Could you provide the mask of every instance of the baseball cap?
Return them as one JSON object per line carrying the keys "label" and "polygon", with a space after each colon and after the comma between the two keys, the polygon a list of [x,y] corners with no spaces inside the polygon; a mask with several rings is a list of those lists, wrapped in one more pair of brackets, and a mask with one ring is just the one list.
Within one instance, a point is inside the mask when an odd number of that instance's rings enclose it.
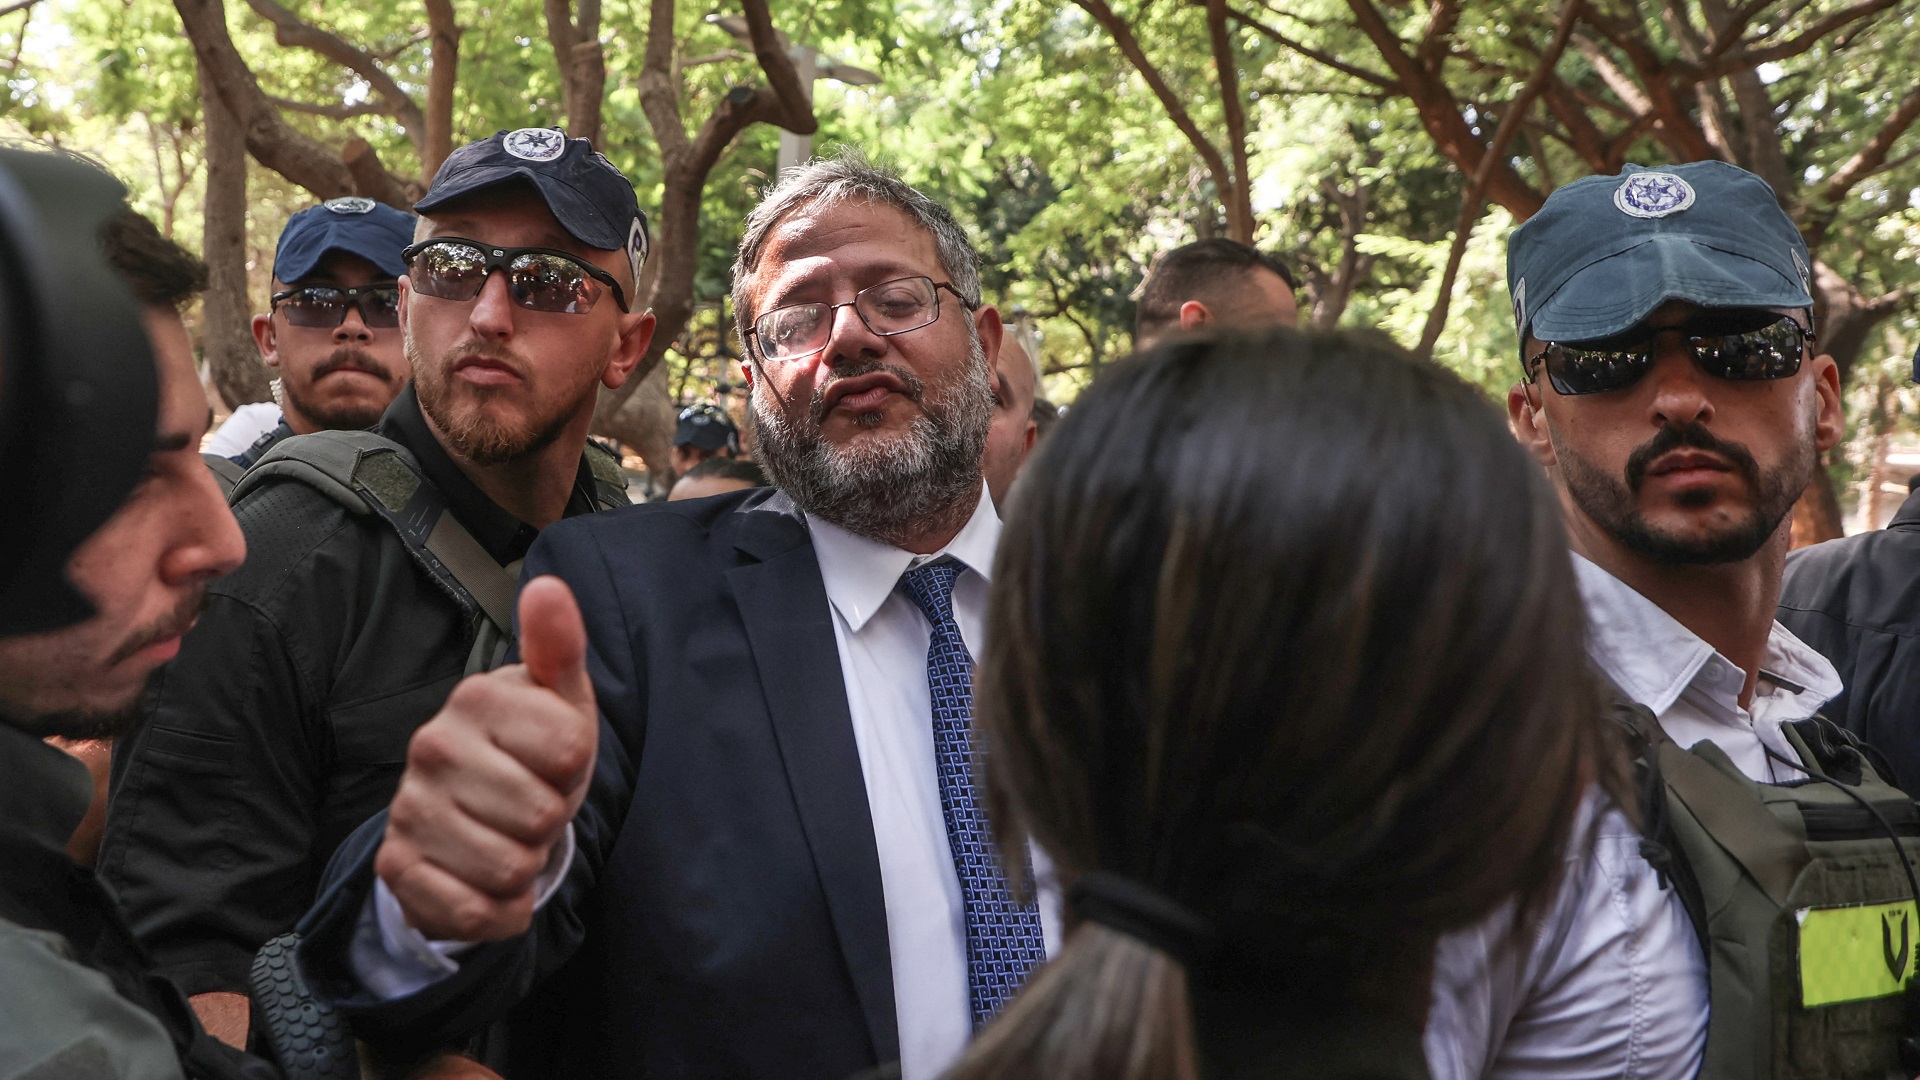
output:
{"label": "baseball cap", "polygon": [[413,215],[369,198],[352,196],[331,199],[292,215],[283,229],[278,243],[273,270],[274,279],[291,284],[311,274],[328,252],[339,251],[358,256],[375,265],[383,273],[397,277],[407,273],[400,252],[412,242],[415,223]]}
{"label": "baseball cap", "polygon": [[1764,180],[1724,161],[1706,161],[1653,169],[1628,164],[1620,175],[1584,177],[1553,192],[1539,211],[1512,234],[1508,250],[1508,281],[1519,331],[1545,341],[1587,341],[1609,337],[1634,327],[1667,300],[1684,300],[1704,307],[1811,308],[1809,255],[1804,241]]}
{"label": "baseball cap", "polygon": [[560,128],[525,128],[501,132],[455,150],[441,165],[423,198],[414,207],[422,215],[459,198],[506,183],[531,183],[561,226],[579,242],[596,249],[627,252],[637,282],[650,246],[645,216],[640,210],[631,182],[585,139],[570,139]]}
{"label": "baseball cap", "polygon": [[680,411],[672,444],[676,446],[690,444],[705,451],[718,451],[722,448],[738,450],[737,429],[723,411],[714,405],[701,403],[689,406]]}

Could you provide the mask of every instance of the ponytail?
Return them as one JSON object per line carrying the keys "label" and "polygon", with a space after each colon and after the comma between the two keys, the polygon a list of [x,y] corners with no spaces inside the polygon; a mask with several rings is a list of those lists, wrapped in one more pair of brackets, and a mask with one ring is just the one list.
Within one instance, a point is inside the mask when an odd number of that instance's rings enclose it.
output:
{"label": "ponytail", "polygon": [[1071,932],[1057,956],[1037,970],[1023,992],[979,1036],[944,1080],[1199,1080],[1199,1071],[1185,969],[1171,956],[1129,934],[1086,920]]}

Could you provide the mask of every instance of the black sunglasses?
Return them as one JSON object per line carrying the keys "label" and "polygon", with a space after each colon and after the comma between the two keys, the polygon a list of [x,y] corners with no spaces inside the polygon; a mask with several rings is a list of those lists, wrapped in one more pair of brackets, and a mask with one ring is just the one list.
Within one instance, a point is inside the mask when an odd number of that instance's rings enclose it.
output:
{"label": "black sunglasses", "polygon": [[631,310],[619,282],[608,272],[568,252],[540,247],[498,247],[459,237],[441,237],[414,244],[403,250],[413,290],[425,295],[453,301],[470,301],[478,297],[493,271],[506,272],[509,296],[516,305],[534,311],[576,314],[589,313],[599,298],[603,287],[611,291],[622,312]]}
{"label": "black sunglasses", "polygon": [[349,308],[357,309],[364,324],[372,330],[398,327],[398,287],[392,283],[358,287],[308,286],[291,288],[271,295],[272,310],[283,313],[290,325],[307,328],[331,329],[342,325]]}
{"label": "black sunglasses", "polygon": [[1653,367],[1657,336],[1666,333],[1681,333],[1696,364],[1710,376],[1735,381],[1781,380],[1798,372],[1808,345],[1814,340],[1814,332],[1791,316],[1762,312],[1735,315],[1708,313],[1679,326],[1635,330],[1616,338],[1577,343],[1550,342],[1524,362],[1526,380],[1532,381],[1543,362],[1552,387],[1561,395],[1582,395],[1622,390],[1638,382]]}

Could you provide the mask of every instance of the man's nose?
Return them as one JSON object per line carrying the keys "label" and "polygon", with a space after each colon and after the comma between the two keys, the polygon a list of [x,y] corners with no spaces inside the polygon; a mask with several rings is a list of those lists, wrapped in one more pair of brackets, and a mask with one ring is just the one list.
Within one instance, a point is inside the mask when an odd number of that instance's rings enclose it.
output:
{"label": "man's nose", "polygon": [[478,296],[473,300],[469,315],[470,326],[483,337],[501,339],[511,337],[514,331],[515,306],[512,301],[505,273],[494,272],[488,275]]}
{"label": "man's nose", "polygon": [[244,536],[223,494],[215,483],[210,470],[199,470],[189,497],[180,501],[176,524],[179,531],[176,540],[164,554],[161,569],[163,579],[170,585],[193,585],[214,579],[231,572],[240,566],[247,554]]}
{"label": "man's nose", "polygon": [[1714,379],[1700,368],[1684,338],[1676,334],[1660,334],[1657,340],[1653,365],[1646,378],[1652,390],[1648,406],[1650,420],[1657,426],[1704,423],[1711,419],[1714,411],[1712,397]]}
{"label": "man's nose", "polygon": [[829,338],[821,354],[823,363],[830,365],[847,362],[863,356],[874,356],[886,352],[887,343],[884,337],[873,332],[859,315],[853,303],[836,308],[830,313]]}
{"label": "man's nose", "polygon": [[337,345],[351,341],[366,343],[373,337],[372,329],[366,325],[360,307],[356,302],[348,306],[342,321],[334,330],[333,338]]}

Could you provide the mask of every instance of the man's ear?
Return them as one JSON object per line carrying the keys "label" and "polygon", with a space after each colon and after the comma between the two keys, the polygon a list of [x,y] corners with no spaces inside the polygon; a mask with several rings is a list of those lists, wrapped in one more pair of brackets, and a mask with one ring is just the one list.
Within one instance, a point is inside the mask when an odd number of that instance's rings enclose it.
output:
{"label": "man's ear", "polygon": [[743,359],[740,363],[740,368],[744,385],[752,391],[754,379],[752,363],[748,360]]}
{"label": "man's ear", "polygon": [[1815,391],[1817,397],[1815,430],[1817,450],[1825,451],[1837,444],[1844,435],[1844,422],[1841,409],[1841,385],[1836,363],[1830,355],[1822,354],[1813,358]]}
{"label": "man's ear", "polygon": [[277,339],[270,314],[257,314],[252,317],[251,324],[252,335],[262,359],[267,366],[277,368],[279,364],[277,353]]}
{"label": "man's ear", "polygon": [[1205,304],[1196,300],[1190,300],[1183,303],[1178,312],[1179,327],[1184,332],[1194,332],[1202,329],[1214,321],[1214,317]]}
{"label": "man's ear", "polygon": [[656,316],[649,310],[624,315],[619,325],[619,338],[603,372],[601,382],[609,389],[616,389],[624,384],[644,357],[651,343],[656,325]]}
{"label": "man's ear", "polygon": [[974,321],[990,370],[994,370],[998,362],[1004,334],[1004,326],[996,308],[991,305],[983,304],[973,312]]}
{"label": "man's ear", "polygon": [[1507,397],[1509,428],[1514,436],[1543,467],[1553,467],[1557,461],[1549,434],[1543,408],[1538,396],[1546,392],[1527,382],[1517,382],[1510,387]]}

